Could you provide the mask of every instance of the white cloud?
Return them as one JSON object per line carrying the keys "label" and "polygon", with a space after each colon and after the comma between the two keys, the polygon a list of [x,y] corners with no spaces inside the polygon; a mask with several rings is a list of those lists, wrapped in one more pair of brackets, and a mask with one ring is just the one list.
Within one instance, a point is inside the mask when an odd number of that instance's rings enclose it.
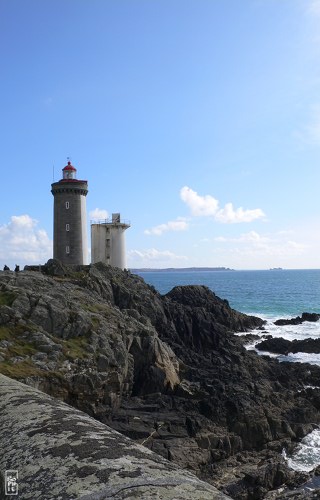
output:
{"label": "white cloud", "polygon": [[177,263],[187,261],[189,257],[174,254],[174,253],[168,250],[161,251],[154,248],[143,250],[132,250],[128,252],[129,267],[149,267],[150,265],[153,267],[169,267]]}
{"label": "white cloud", "polygon": [[177,218],[176,220],[167,222],[168,223],[161,224],[150,229],[145,230],[144,233],[148,235],[161,235],[165,232],[170,231],[182,231],[187,230],[189,226],[188,223],[185,218]]}
{"label": "white cloud", "polygon": [[271,241],[269,237],[263,236],[262,236],[258,233],[255,231],[249,231],[251,232],[241,234],[240,236],[233,238],[229,238],[222,236],[215,237],[214,240],[216,242],[223,242],[230,243],[228,242],[237,243],[250,243],[255,245],[259,245],[264,244],[270,241]]}
{"label": "white cloud", "polygon": [[254,209],[246,210],[241,207],[235,210],[232,203],[227,203],[224,207],[219,209],[219,201],[210,195],[201,196],[190,188],[184,185],[180,192],[180,197],[189,207],[193,216],[212,216],[217,221],[221,223],[236,223],[249,222],[265,216],[264,212],[260,208]]}
{"label": "white cloud", "polygon": [[250,222],[254,220],[265,216],[264,212],[260,209],[245,210],[241,207],[237,209],[234,209],[232,203],[227,203],[223,209],[218,210],[215,216],[215,220],[222,223],[235,223]]}
{"label": "white cloud", "polygon": [[[286,239],[287,232],[285,231],[274,234],[275,235],[264,236],[254,231],[249,231],[251,232],[241,234],[238,238],[232,238],[218,237],[214,239],[218,243],[232,243],[230,250],[235,253],[242,254],[247,260],[251,257],[256,257],[259,255],[267,257],[271,256],[276,257],[295,256],[303,254],[307,248],[307,245],[296,242],[295,241]],[[235,243],[242,245],[235,248]]]}
{"label": "white cloud", "polygon": [[103,209],[102,209],[97,208],[91,211],[90,211],[89,215],[91,220],[101,220],[108,219],[109,215],[107,211]]}
{"label": "white cloud", "polygon": [[228,241],[227,238],[226,238],[222,236],[217,236],[219,237],[215,237],[214,240],[216,242],[226,242]]}
{"label": "white cloud", "polygon": [[257,244],[264,244],[271,240],[270,239],[270,238],[265,236],[261,236],[260,234],[255,231],[251,231],[247,233],[243,233],[237,240],[234,241],[247,242],[251,242]]}
{"label": "white cloud", "polygon": [[5,264],[12,265],[16,264],[21,265],[39,263],[43,263],[52,257],[52,242],[49,238],[45,230],[41,229],[37,229],[38,221],[32,218],[28,215],[23,215],[19,216],[12,216],[10,222],[0,227],[0,263]]}
{"label": "white cloud", "polygon": [[214,216],[218,209],[218,200],[209,195],[201,196],[190,188],[184,185],[180,192],[180,196],[183,201],[188,205],[191,211],[192,215],[197,216]]}

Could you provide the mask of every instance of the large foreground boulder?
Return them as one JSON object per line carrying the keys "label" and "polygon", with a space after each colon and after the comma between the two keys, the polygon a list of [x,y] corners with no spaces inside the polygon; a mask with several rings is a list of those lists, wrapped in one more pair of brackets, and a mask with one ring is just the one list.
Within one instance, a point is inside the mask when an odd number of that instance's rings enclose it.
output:
{"label": "large foreground boulder", "polygon": [[19,498],[26,500],[132,500],[149,500],[153,498],[161,498],[165,500],[228,500],[226,496],[188,472],[180,469],[176,466],[81,412],[30,387],[0,375],[0,457],[1,483],[0,498],[4,498],[5,479],[3,471],[14,470],[18,472],[18,488]]}

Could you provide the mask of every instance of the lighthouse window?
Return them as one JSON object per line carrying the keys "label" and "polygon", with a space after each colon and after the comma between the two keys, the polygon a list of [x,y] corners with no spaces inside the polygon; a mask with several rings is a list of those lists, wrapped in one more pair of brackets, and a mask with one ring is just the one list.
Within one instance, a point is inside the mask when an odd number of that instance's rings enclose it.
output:
{"label": "lighthouse window", "polygon": [[66,254],[69,254],[70,252],[70,247],[68,246],[66,246]]}
{"label": "lighthouse window", "polygon": [[67,201],[66,200],[65,205],[66,209],[69,209],[69,202]]}
{"label": "lighthouse window", "polygon": [[70,225],[68,224],[66,224],[66,231],[69,231],[70,229]]}

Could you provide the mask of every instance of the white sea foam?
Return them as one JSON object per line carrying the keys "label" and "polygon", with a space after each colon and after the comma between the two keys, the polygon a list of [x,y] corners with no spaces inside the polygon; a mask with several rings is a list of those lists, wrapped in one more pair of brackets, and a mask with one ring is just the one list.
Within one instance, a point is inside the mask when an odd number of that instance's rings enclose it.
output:
{"label": "white sea foam", "polygon": [[[320,321],[316,322],[304,322],[298,325],[275,325],[273,322],[280,318],[272,316],[260,315],[261,318],[265,320],[264,330],[257,329],[250,332],[255,335],[257,335],[261,338],[266,335],[270,335],[275,338],[283,338],[290,341],[297,340],[303,340],[309,338],[316,339],[320,337]],[[256,344],[260,343],[260,339],[253,341],[246,345],[247,350],[255,350],[260,355],[266,355],[270,357],[279,359],[282,362],[295,362],[308,363],[320,366],[320,354],[304,353],[300,352],[295,354],[291,353],[286,356],[272,353],[265,351],[259,351],[255,349]],[[286,319],[290,317],[282,317]]]}
{"label": "white sea foam", "polygon": [[290,457],[287,456],[285,452],[283,452],[283,455],[286,459],[289,467],[297,471],[311,472],[316,466],[320,464],[320,430],[317,429],[312,432],[302,439],[301,443],[297,447],[295,453]]}
{"label": "white sea foam", "polygon": [[[292,456],[288,457],[285,452],[283,454],[287,461],[289,467],[297,471],[310,472],[320,464],[320,430],[317,429],[312,432],[303,438],[301,442]],[[265,331],[259,330],[254,330],[250,333],[257,334],[260,338],[267,334],[277,338],[281,337],[288,340],[302,340],[307,338],[311,338],[315,339],[320,337],[320,321],[316,322],[304,322],[299,325],[286,325],[280,326],[273,324],[277,317],[265,316],[260,315],[261,318],[266,320],[264,327]],[[267,355],[273,358],[276,358],[283,362],[298,362],[314,364],[320,366],[320,354],[304,353],[290,353],[286,356],[263,351],[255,350],[261,355]],[[247,349],[255,349],[255,345],[261,341],[256,340],[247,345]],[[311,386],[309,388],[316,388]]]}
{"label": "white sea foam", "polygon": [[[260,336],[266,335],[266,332],[274,337],[281,337],[290,341],[295,340],[302,340],[308,338],[316,338],[320,337],[320,321],[314,322],[310,322],[306,321],[298,325],[275,325],[274,322],[280,317],[261,315],[260,317],[266,321],[264,328],[265,331],[258,330],[254,330],[251,332]],[[290,317],[285,317],[284,315],[283,319],[290,319]]]}
{"label": "white sea foam", "polygon": [[279,356],[279,361],[307,363],[314,365],[320,366],[320,354],[297,352],[299,353],[290,353],[286,356]]}

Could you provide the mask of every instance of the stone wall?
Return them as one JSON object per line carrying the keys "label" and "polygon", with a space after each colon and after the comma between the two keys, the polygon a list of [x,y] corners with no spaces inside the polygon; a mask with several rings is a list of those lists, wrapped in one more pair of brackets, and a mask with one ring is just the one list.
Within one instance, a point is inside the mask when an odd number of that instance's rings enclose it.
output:
{"label": "stone wall", "polygon": [[130,499],[149,500],[153,499],[174,500],[225,500],[229,498],[211,486],[152,452],[85,414],[33,388],[4,376],[0,374],[0,489],[0,498],[4,498],[4,472],[11,469],[18,471],[19,499],[24,500],[105,500],[110,499],[119,500]]}

